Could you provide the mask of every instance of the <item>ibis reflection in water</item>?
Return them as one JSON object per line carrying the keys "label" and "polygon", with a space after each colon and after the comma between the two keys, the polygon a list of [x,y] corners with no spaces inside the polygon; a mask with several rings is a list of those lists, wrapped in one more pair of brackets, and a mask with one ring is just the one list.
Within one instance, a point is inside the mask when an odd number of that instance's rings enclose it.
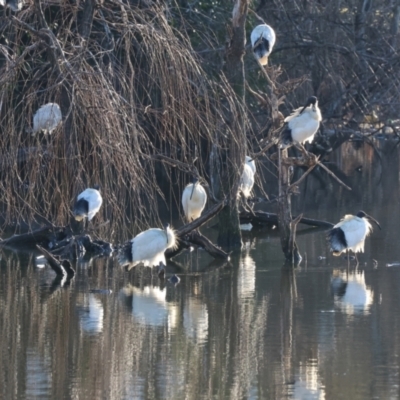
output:
{"label": "ibis reflection in water", "polygon": [[33,118],[33,128],[31,131],[33,135],[41,131],[42,131],[46,134],[51,134],[58,126],[62,119],[61,109],[57,103],[49,103],[40,107],[36,112]]}
{"label": "ibis reflection in water", "polygon": [[251,246],[251,242],[245,242],[245,250],[244,254],[242,253],[240,261],[240,266],[238,270],[238,278],[237,282],[238,286],[238,295],[241,300],[252,298],[254,296],[256,283],[256,264],[254,260],[250,254]]}
{"label": "ibis reflection in water", "polygon": [[369,309],[373,302],[373,291],[367,287],[365,280],[364,271],[355,271],[351,273],[346,272],[334,271],[331,281],[331,287],[335,297],[335,303],[341,310],[347,314],[352,315],[356,313],[365,313],[369,311]]}
{"label": "ibis reflection in water", "polygon": [[313,140],[315,135],[319,128],[320,122],[322,118],[321,112],[318,106],[318,101],[315,96],[311,96],[307,101],[305,105],[293,111],[292,114],[285,118],[286,124],[281,135],[281,142],[285,147],[293,143],[302,145],[307,142],[311,143]]}
{"label": "ibis reflection in water", "polygon": [[262,24],[255,27],[252,32],[250,37],[253,51],[255,57],[258,61],[263,66],[268,64],[268,58],[271,53],[276,40],[276,36],[274,31],[268,24]]}
{"label": "ibis reflection in water", "polygon": [[175,234],[168,223],[164,229],[152,228],[140,233],[131,240],[124,244],[123,247],[119,250],[117,258],[119,263],[122,267],[127,266],[129,270],[142,262],[146,266],[160,266],[159,273],[165,272],[166,259],[164,254],[166,250],[175,248],[177,243]]}
{"label": "ibis reflection in water", "polygon": [[83,331],[89,334],[94,334],[102,332],[103,328],[104,308],[102,302],[93,294],[84,294],[78,298],[78,308],[80,323],[80,325]]}
{"label": "ibis reflection in water", "polygon": [[359,211],[356,215],[345,215],[345,217],[329,231],[327,236],[330,246],[330,250],[334,256],[338,256],[343,252],[353,251],[355,254],[359,252],[364,252],[364,246],[366,237],[371,233],[372,227],[369,221],[373,222],[381,229],[379,223],[372,217],[368,215],[363,211]]}
{"label": "ibis reflection in water", "polygon": [[199,218],[206,205],[207,197],[206,191],[200,183],[198,178],[195,178],[192,183],[188,184],[185,188],[182,195],[182,204],[187,221],[190,222]]}
{"label": "ibis reflection in water", "polygon": [[163,326],[168,323],[168,331],[177,327],[179,320],[179,308],[177,303],[171,302],[167,302],[166,296],[167,292],[166,288],[161,289],[160,287],[148,285],[141,288],[129,284],[121,290],[122,298],[134,317],[136,322],[146,325],[155,326]]}
{"label": "ibis reflection in water", "polygon": [[200,344],[205,343],[208,337],[209,317],[207,306],[199,298],[189,297],[185,303],[183,313],[183,325],[187,336],[192,339],[195,343]]}

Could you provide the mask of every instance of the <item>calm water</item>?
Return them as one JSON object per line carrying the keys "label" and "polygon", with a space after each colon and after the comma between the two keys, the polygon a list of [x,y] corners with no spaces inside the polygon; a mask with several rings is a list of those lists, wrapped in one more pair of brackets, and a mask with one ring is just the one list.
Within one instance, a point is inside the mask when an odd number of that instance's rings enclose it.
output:
{"label": "calm water", "polygon": [[[336,222],[345,214],[363,209],[381,222],[382,232],[376,229],[366,243],[366,252],[360,256],[360,267],[346,269],[347,261],[328,255],[324,231],[299,232],[298,241],[304,260],[296,270],[285,268],[276,231],[272,229],[244,233],[246,248],[226,265],[216,263],[202,251],[187,253],[168,265],[168,271],[178,273],[182,281],[177,285],[163,284],[146,268],[129,273],[122,271],[110,260],[99,260],[79,265],[76,279],[62,287],[54,284],[54,274],[49,267],[38,268],[33,255],[1,252],[0,288],[0,399],[332,399],[398,399],[400,395],[400,263],[399,154],[393,143],[382,141],[375,143],[381,155],[381,161],[372,147],[348,144],[330,159],[342,169],[341,178],[353,188],[352,193],[340,188],[323,174],[309,177],[302,188],[302,194],[294,199],[294,214],[305,212],[307,216]],[[211,237],[216,233],[204,231]]]}

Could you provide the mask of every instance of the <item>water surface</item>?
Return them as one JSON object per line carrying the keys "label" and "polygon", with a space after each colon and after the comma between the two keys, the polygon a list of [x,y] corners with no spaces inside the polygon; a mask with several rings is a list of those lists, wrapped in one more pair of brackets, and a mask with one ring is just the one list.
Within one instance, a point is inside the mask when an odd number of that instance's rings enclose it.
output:
{"label": "water surface", "polygon": [[[201,250],[177,257],[168,266],[168,274],[177,273],[182,280],[177,286],[161,281],[147,269],[138,268],[130,273],[120,270],[112,260],[100,259],[78,265],[76,278],[62,286],[54,284],[54,273],[49,267],[39,268],[32,254],[2,250],[0,269],[0,398],[11,399],[351,399],[399,399],[400,309],[400,267],[400,263],[399,157],[395,142],[381,140],[375,143],[381,158],[373,147],[347,144],[330,159],[340,168],[341,178],[354,189],[349,193],[322,173],[310,176],[301,188],[301,194],[293,199],[293,214],[304,213],[308,217],[337,222],[345,213],[354,213],[361,209],[374,216],[382,225],[382,231],[375,229],[367,243],[358,268],[343,259],[330,256],[326,244],[324,231],[299,232],[298,243],[304,260],[297,269],[284,267],[278,236],[275,229],[253,230],[244,234],[245,247],[241,253],[233,255],[229,264],[215,262]],[[274,194],[275,187],[267,182],[269,193]],[[215,232],[211,229],[204,234],[215,238]]]}

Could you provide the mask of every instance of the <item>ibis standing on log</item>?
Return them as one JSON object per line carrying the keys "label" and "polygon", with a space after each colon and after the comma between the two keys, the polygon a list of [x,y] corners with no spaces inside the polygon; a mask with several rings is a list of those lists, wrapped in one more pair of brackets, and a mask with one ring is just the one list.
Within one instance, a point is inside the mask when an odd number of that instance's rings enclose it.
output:
{"label": "ibis standing on log", "polygon": [[100,210],[103,200],[99,190],[99,186],[95,184],[94,188],[88,188],[78,195],[77,199],[74,205],[73,211],[74,217],[76,221],[83,221],[86,217],[88,222],[91,221],[98,211]]}
{"label": "ibis standing on log", "polygon": [[207,199],[207,195],[205,190],[199,182],[199,178],[195,178],[192,183],[187,185],[184,190],[182,196],[182,203],[184,211],[186,218],[189,223],[199,218],[202,212],[205,207]]}
{"label": "ibis standing on log", "polygon": [[178,243],[173,229],[167,224],[164,229],[152,228],[142,232],[126,243],[123,246],[119,251],[117,257],[119,263],[121,267],[128,266],[128,270],[141,263],[149,267],[158,266],[158,275],[165,274],[166,259],[164,254],[167,249],[174,249]]}
{"label": "ibis standing on log", "polygon": [[307,142],[311,143],[313,140],[315,135],[319,128],[322,117],[321,112],[318,106],[318,101],[316,96],[310,96],[305,105],[293,111],[291,115],[285,118],[286,125],[285,126],[281,136],[281,142],[285,147],[293,143],[302,145]]}
{"label": "ibis standing on log", "polygon": [[38,132],[42,131],[46,134],[51,134],[57,127],[61,121],[62,117],[61,110],[58,104],[54,103],[49,103],[40,107],[36,112],[33,118],[33,124],[32,135]]}
{"label": "ibis standing on log", "polygon": [[[358,252],[364,252],[364,246],[366,237],[371,233],[372,227],[369,221],[373,222],[381,229],[379,223],[372,217],[368,215],[363,211],[359,211],[356,215],[345,215],[344,218],[329,231],[327,237],[334,256],[338,256],[345,251],[349,252],[351,249],[355,254]],[[358,266],[358,261],[356,256],[357,264]]]}
{"label": "ibis standing on log", "polygon": [[239,188],[246,200],[250,197],[252,189],[254,185],[255,180],[256,166],[254,160],[250,158],[252,157],[246,156],[246,159],[240,181],[240,185]]}
{"label": "ibis standing on log", "polygon": [[268,58],[272,51],[273,47],[275,43],[276,37],[274,30],[270,26],[266,24],[261,24],[254,28],[251,34],[251,41],[253,52],[255,57],[262,66],[268,65]]}

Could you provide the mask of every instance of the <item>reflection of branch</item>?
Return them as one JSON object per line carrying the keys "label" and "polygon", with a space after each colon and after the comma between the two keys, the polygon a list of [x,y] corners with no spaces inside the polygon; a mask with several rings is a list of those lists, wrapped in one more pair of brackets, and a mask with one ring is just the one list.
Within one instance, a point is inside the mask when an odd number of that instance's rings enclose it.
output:
{"label": "reflection of branch", "polygon": [[295,256],[296,240],[295,242],[296,236],[297,224],[301,221],[303,214],[300,214],[294,219],[290,222],[290,230],[289,243],[288,243],[290,250],[291,248],[290,255],[291,253],[293,258],[292,260],[292,264],[296,263],[295,262],[294,257]]}

